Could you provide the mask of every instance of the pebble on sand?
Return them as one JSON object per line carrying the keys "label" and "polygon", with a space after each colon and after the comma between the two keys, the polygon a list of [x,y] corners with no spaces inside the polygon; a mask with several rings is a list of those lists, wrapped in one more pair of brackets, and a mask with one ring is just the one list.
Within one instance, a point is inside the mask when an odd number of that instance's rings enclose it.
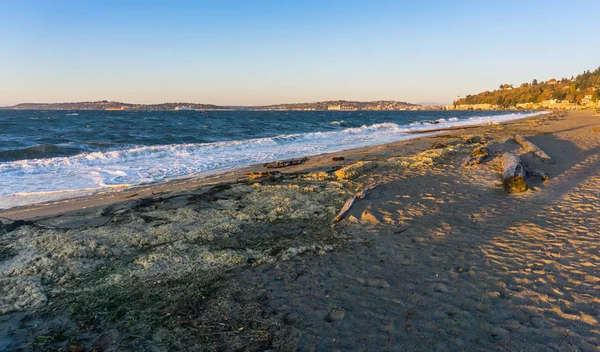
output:
{"label": "pebble on sand", "polygon": [[345,312],[344,308],[340,307],[336,307],[331,309],[329,313],[325,318],[326,321],[330,322],[334,322],[343,319],[345,316]]}
{"label": "pebble on sand", "polygon": [[433,285],[433,289],[435,292],[446,293],[449,291],[445,284],[439,283],[438,283]]}

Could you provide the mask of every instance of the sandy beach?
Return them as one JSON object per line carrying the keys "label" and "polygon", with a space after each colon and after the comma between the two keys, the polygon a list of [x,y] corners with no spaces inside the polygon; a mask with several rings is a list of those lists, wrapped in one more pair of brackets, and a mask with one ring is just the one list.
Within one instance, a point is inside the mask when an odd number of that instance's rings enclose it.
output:
{"label": "sandy beach", "polygon": [[[424,138],[312,157],[305,163],[257,176],[266,169],[256,166],[202,179],[187,179],[47,204],[0,210],[0,350],[148,351],[333,351],[600,351],[600,260],[599,249],[600,231],[600,117],[591,112],[558,112],[508,123],[453,130]],[[529,178],[527,192],[508,194],[502,188],[500,153],[514,151],[529,167],[547,172],[549,180]],[[516,134],[524,136],[551,156],[554,163],[545,163],[510,140]],[[332,221],[350,196],[374,184],[370,193],[356,202],[342,221]],[[482,163],[464,168],[463,163],[476,147],[487,146],[492,154]]]}

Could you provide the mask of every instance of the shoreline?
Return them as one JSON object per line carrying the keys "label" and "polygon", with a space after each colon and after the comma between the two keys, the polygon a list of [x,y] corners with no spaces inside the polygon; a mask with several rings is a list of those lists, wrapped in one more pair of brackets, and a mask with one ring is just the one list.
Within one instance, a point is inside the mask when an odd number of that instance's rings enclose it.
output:
{"label": "shoreline", "polygon": [[[305,169],[305,163],[266,177],[169,192],[101,207],[83,209],[0,226],[0,329],[8,337],[0,340],[0,350],[18,350],[33,346],[41,350],[60,349],[120,351],[199,348],[205,350],[392,350],[400,345],[406,350],[543,350],[552,345],[557,350],[595,350],[600,343],[597,325],[600,286],[599,219],[600,199],[600,120],[590,113],[574,113],[550,115],[449,133],[344,153],[346,165],[337,171],[329,156]],[[529,178],[527,192],[507,194],[502,187],[499,151],[516,153],[527,166],[547,172],[549,180]],[[549,154],[555,163],[545,163],[511,140],[518,133]],[[490,158],[468,168],[462,165],[474,150],[484,146],[490,149]],[[358,198],[341,221],[333,222],[344,205],[367,187],[371,191]]]}
{"label": "shoreline", "polygon": [[[175,192],[196,188],[213,186],[222,183],[238,182],[247,180],[246,174],[261,172],[266,170],[261,164],[236,167],[230,170],[213,170],[201,175],[190,175],[172,180],[132,186],[103,188],[78,196],[0,209],[0,219],[13,220],[23,220],[55,215],[61,213],[100,207],[147,197],[151,197],[166,193]],[[366,155],[372,153],[376,153],[381,149],[400,149],[409,145],[414,141],[432,138],[444,132],[453,133],[460,133],[466,130],[475,130],[490,127],[489,123],[484,124],[446,127],[415,131],[409,131],[406,135],[424,135],[398,141],[314,155],[306,155],[310,159],[305,163],[299,165],[275,169],[283,174],[316,171],[329,171],[333,168],[346,166],[351,162],[357,162]],[[561,113],[554,111],[539,111],[533,116],[528,116],[512,120],[494,123],[494,124],[507,125],[549,114]],[[56,193],[85,193],[85,189],[71,191],[56,191]],[[344,161],[331,161],[335,157],[344,157]]]}

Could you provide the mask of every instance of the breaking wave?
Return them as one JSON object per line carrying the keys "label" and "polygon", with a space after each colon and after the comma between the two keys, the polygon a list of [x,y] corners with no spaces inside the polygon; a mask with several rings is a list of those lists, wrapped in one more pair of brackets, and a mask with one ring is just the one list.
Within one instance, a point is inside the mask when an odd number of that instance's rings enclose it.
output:
{"label": "breaking wave", "polygon": [[[460,120],[453,118],[399,125],[395,123],[382,123],[333,131],[281,135],[272,137],[233,141],[193,144],[179,144],[152,146],[139,146],[121,150],[86,152],[71,156],[44,158],[44,154],[50,150],[55,151],[55,146],[41,146],[25,149],[19,152],[37,154],[40,158],[11,161],[0,163],[0,176],[2,180],[0,191],[0,209],[15,205],[8,200],[19,195],[27,195],[95,189],[125,185],[136,185],[180,178],[195,174],[228,170],[233,168],[280,159],[325,153],[409,139],[421,136],[418,131],[431,131],[432,127],[439,128],[474,125],[490,122],[502,122],[535,115],[540,113],[520,114],[516,113],[493,116],[475,117]],[[20,151],[3,151],[8,154]]]}

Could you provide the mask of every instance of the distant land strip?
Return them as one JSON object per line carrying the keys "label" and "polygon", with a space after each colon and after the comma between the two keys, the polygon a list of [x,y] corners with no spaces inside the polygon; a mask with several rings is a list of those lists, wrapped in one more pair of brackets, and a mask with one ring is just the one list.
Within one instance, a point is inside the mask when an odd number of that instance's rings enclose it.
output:
{"label": "distant land strip", "polygon": [[328,110],[332,111],[381,110],[441,110],[442,106],[426,106],[405,102],[389,100],[384,100],[364,102],[358,101],[348,101],[344,100],[303,103],[282,104],[258,106],[223,106],[208,104],[204,104],[181,102],[175,102],[155,104],[136,104],[103,100],[102,101],[84,102],[46,103],[23,103],[12,106],[5,107],[2,109],[17,110],[64,110],[69,111],[92,110],[123,111],[173,111],[216,110]]}

